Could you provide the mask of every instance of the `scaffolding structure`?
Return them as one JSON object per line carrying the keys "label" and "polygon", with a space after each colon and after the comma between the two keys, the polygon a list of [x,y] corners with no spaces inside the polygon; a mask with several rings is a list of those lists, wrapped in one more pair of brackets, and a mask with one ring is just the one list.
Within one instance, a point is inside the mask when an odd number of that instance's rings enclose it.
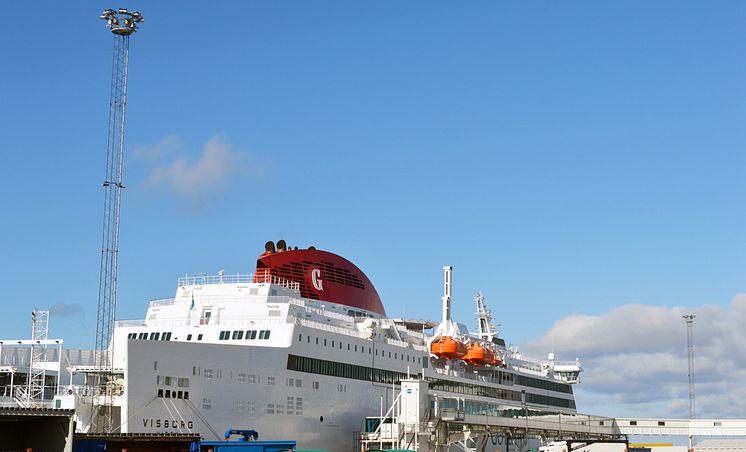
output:
{"label": "scaffolding structure", "polygon": [[29,371],[27,391],[27,406],[36,406],[42,402],[44,393],[44,387],[46,376],[46,352],[47,348],[49,311],[42,311],[34,309],[32,312],[32,334],[31,357],[29,364]]}

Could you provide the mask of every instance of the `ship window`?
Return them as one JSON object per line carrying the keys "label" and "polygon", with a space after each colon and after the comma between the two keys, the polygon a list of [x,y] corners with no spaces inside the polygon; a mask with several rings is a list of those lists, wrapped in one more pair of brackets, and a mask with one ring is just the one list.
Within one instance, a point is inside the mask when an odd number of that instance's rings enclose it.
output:
{"label": "ship window", "polygon": [[320,344],[319,343],[319,339],[317,336],[315,339],[316,345]]}
{"label": "ship window", "polygon": [[300,379],[296,379],[295,382],[295,386],[298,387],[302,387],[302,380]]}
{"label": "ship window", "polygon": [[327,339],[324,339],[324,346],[327,346]]}
{"label": "ship window", "polygon": [[172,381],[172,377],[168,376],[165,377],[165,383],[163,383],[167,386],[171,386],[173,382]]}
{"label": "ship window", "polygon": [[189,387],[189,379],[187,378],[179,378],[178,377],[177,382],[178,387]]}
{"label": "ship window", "polygon": [[256,331],[254,330],[247,330],[246,333],[246,339],[248,340],[255,339],[256,337]]}
{"label": "ship window", "polygon": [[388,355],[388,357],[391,358],[391,353],[389,350]]}
{"label": "ship window", "polygon": [[187,337],[187,341],[191,341],[192,339],[192,334],[188,334]]}
{"label": "ship window", "polygon": [[147,339],[148,334],[146,333],[140,333],[138,339],[143,340]]}
{"label": "ship window", "polygon": [[232,339],[236,340],[240,340],[243,339],[244,332],[242,331],[244,330],[236,330],[238,331],[233,331],[232,338]]}
{"label": "ship window", "polygon": [[408,354],[406,357],[406,361],[409,362],[410,361],[410,357]]}
{"label": "ship window", "polygon": [[358,347],[359,346],[355,345],[354,350],[356,353],[358,351]]}
{"label": "ship window", "polygon": [[127,337],[129,338],[127,339],[132,339],[133,337],[133,333],[129,333]]}
{"label": "ship window", "polygon": [[302,334],[299,334],[298,337],[298,341],[301,342],[302,342]]}
{"label": "ship window", "polygon": [[150,335],[149,340],[155,340],[155,336],[156,334],[155,332],[151,332]]}
{"label": "ship window", "polygon": [[658,421],[658,426],[665,426],[665,421]]}
{"label": "ship window", "polygon": [[351,348],[350,349],[350,345],[348,342],[347,347],[348,352]]}
{"label": "ship window", "polygon": [[196,366],[193,366],[193,375],[197,375],[197,370]]}
{"label": "ship window", "polygon": [[310,343],[310,336],[311,335],[307,336],[307,343]]}
{"label": "ship window", "polygon": [[368,348],[368,351],[369,355],[372,354],[372,350],[369,346]]}
{"label": "ship window", "polygon": [[637,421],[631,421],[629,422],[630,426],[635,426],[637,425]]}
{"label": "ship window", "polygon": [[171,335],[173,333],[169,332],[164,332],[161,337],[161,340],[166,341],[170,341]]}
{"label": "ship window", "polygon": [[197,340],[200,341],[203,339],[203,334],[198,334],[198,336]]}
{"label": "ship window", "polygon": [[340,340],[339,344],[339,348],[342,349],[342,343]]}
{"label": "ship window", "polygon": [[269,339],[270,335],[270,330],[261,330],[259,333],[259,339]]}
{"label": "ship window", "polygon": [[162,375],[158,375],[157,378],[157,385],[162,385],[164,381],[164,377]]}
{"label": "ship window", "polygon": [[398,355],[396,352],[394,355],[394,359],[398,359]]}
{"label": "ship window", "polygon": [[376,348],[375,352],[375,356],[378,356],[378,351]]}

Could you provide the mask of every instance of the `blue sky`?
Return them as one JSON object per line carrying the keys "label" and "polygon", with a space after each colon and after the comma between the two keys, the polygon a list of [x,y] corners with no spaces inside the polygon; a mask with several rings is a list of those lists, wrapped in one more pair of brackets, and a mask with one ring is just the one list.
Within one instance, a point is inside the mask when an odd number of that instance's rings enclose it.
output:
{"label": "blue sky", "polygon": [[[737,294],[745,292],[746,98],[746,4],[739,2],[468,2],[225,2],[215,4],[150,2],[99,3],[19,2],[4,7],[0,40],[0,121],[3,163],[0,167],[0,264],[5,312],[0,337],[30,337],[30,310],[53,308],[49,332],[73,347],[92,347],[95,331],[112,37],[98,16],[108,6],[140,9],[146,21],[131,42],[120,256],[118,319],[142,318],[148,299],[173,296],[177,277],[186,273],[250,273],[265,241],[283,238],[291,245],[312,245],[343,255],[359,265],[374,282],[390,315],[438,319],[443,265],[454,265],[455,318],[473,327],[473,294],[481,289],[507,340],[520,346],[545,345],[563,319],[608,319],[613,313],[663,309],[674,317],[682,312],[714,312],[723,317],[740,309]],[[593,363],[603,367],[601,355],[587,348],[585,403],[595,407]],[[666,351],[686,358],[684,322]],[[573,359],[577,337],[553,344],[559,357]],[[602,405],[623,415],[633,405],[622,395]],[[670,372],[686,384],[686,362]],[[680,405],[649,407],[681,414]],[[622,340],[604,356],[624,353]],[[642,337],[646,331],[624,331],[620,333]]]}

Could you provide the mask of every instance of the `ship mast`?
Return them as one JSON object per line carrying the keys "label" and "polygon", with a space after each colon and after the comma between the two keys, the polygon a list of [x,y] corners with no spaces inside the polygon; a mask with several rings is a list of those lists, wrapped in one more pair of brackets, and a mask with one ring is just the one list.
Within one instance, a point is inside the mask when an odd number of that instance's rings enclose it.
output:
{"label": "ship mast", "polygon": [[453,266],[444,266],[444,293],[442,299],[442,321],[435,331],[434,338],[440,335],[445,336],[453,336],[457,334],[458,329],[453,322],[451,312],[452,290],[452,276]]}
{"label": "ship mast", "polygon": [[478,291],[474,298],[476,305],[476,317],[478,325],[478,333],[480,338],[485,341],[491,342],[493,337],[499,334],[499,332],[495,330],[495,326],[492,322],[493,318],[492,319],[491,311],[487,309],[484,300],[484,295]]}
{"label": "ship mast", "polygon": [[107,26],[115,36],[112,66],[112,74],[109,113],[106,177],[103,183],[104,192],[103,231],[101,254],[95,351],[96,385],[101,394],[99,408],[96,412],[95,428],[98,432],[109,433],[113,431],[112,407],[112,393],[105,387],[113,375],[112,353],[113,349],[112,338],[116,307],[121,194],[124,185],[122,179],[124,143],[124,134],[129,43],[130,35],[136,31],[139,23],[144,22],[140,12],[123,9],[113,10],[109,9],[104,11],[100,18],[107,21]]}

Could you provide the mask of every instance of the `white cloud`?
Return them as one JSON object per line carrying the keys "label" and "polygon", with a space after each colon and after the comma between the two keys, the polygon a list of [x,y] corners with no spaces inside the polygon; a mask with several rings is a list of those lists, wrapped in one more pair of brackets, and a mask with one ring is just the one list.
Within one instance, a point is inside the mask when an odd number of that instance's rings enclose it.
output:
{"label": "white cloud", "polygon": [[574,315],[557,321],[543,337],[525,346],[526,351],[539,356],[552,348],[560,359],[573,359],[580,356],[585,371],[582,375],[582,383],[576,389],[579,412],[616,416],[666,416],[686,418],[688,414],[688,367],[686,327],[681,315],[692,313],[696,315],[694,327],[695,382],[696,412],[698,417],[743,417],[746,407],[746,338],[743,331],[746,326],[746,294],[738,294],[727,306],[705,305],[693,308],[672,308],[642,305],[625,305],[598,316]]}
{"label": "white cloud", "polygon": [[222,197],[225,191],[237,181],[239,176],[254,179],[261,177],[265,171],[265,167],[258,162],[249,152],[237,148],[221,136],[214,137],[205,143],[197,156],[191,155],[184,151],[184,147],[178,136],[168,135],[154,145],[135,148],[133,154],[148,162],[150,174],[140,187],[147,191],[164,191],[186,201],[195,210],[201,209],[209,201],[214,201]]}

